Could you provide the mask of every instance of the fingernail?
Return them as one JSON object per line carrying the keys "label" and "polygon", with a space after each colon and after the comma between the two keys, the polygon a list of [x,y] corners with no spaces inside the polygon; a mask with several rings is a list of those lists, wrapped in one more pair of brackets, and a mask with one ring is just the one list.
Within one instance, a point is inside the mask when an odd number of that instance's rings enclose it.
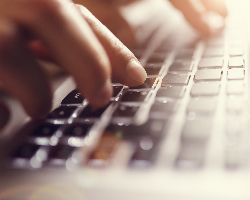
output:
{"label": "fingernail", "polygon": [[107,80],[104,84],[98,91],[95,97],[94,96],[95,101],[95,105],[93,106],[98,106],[96,107],[102,106],[108,103],[112,95],[112,85],[110,80]]}
{"label": "fingernail", "polygon": [[126,69],[127,73],[129,79],[133,80],[135,83],[136,84],[143,84],[145,82],[147,75],[146,71],[145,70],[142,66],[137,60],[133,59],[134,60],[131,60],[128,64]]}

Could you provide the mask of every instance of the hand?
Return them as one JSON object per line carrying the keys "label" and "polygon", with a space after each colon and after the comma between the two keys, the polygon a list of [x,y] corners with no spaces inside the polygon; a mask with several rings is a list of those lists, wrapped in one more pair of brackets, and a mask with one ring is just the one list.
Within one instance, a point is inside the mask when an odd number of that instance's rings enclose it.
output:
{"label": "hand", "polygon": [[[83,5],[91,11],[95,16],[97,18],[117,37],[128,47],[133,48],[135,48],[137,44],[136,43],[135,33],[133,29],[129,23],[125,20],[120,11],[121,5],[122,7],[124,2],[123,2],[115,0],[90,0],[92,1],[86,0],[74,0],[75,3],[81,4]],[[131,3],[131,0],[126,0],[126,3]]]}
{"label": "hand", "polygon": [[[207,12],[213,12],[218,14],[223,18],[227,16],[227,9],[225,4],[225,0],[169,0],[174,6],[177,9],[182,13],[187,20],[202,36],[206,37],[211,36],[214,32],[213,28],[206,17]],[[85,0],[74,0],[88,6],[93,10],[95,14],[102,16],[103,22],[109,26],[111,30],[115,32],[118,37],[125,38],[121,33],[126,33],[123,35],[127,35],[127,38],[132,38],[131,29],[128,24],[124,23],[125,22],[121,17],[115,8],[119,8],[119,6],[135,2],[137,0],[91,0],[93,1]],[[120,29],[123,31],[115,31]]]}
{"label": "hand", "polygon": [[218,14],[223,18],[227,16],[227,9],[224,0],[170,0],[173,5],[179,10],[183,13],[184,16],[188,21],[202,36],[207,37],[213,34],[214,32],[213,28],[210,25],[206,17],[206,13],[209,12],[214,12]]}
{"label": "hand", "polygon": [[[11,1],[7,0],[0,0],[0,75],[1,89],[20,101],[29,115],[33,117],[39,117],[45,115],[51,108],[51,103],[52,95],[49,83],[46,74],[37,61],[38,52],[43,52],[43,57],[48,57],[72,75],[77,84],[80,91],[89,101],[93,107],[99,107],[107,103],[111,97],[112,91],[111,79],[114,79],[124,84],[131,86],[142,84],[146,77],[146,72],[132,53],[104,26],[84,7],[77,6],[69,0],[15,0]],[[7,120],[8,113],[3,103],[0,103],[0,122],[1,127]],[[36,45],[36,50],[29,48],[30,44],[35,41]]]}

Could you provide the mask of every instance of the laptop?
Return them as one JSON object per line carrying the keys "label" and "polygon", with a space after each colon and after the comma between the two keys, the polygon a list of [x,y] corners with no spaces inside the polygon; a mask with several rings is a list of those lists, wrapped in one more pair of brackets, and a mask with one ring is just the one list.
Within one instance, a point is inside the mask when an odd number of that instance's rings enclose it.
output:
{"label": "laptop", "polygon": [[143,85],[132,88],[113,82],[114,95],[106,107],[96,110],[92,109],[84,97],[80,94],[71,78],[62,79],[55,88],[53,109],[45,119],[35,121],[28,118],[16,102],[8,101],[14,114],[11,123],[2,133],[0,143],[0,200],[53,200],[101,200],[105,199],[114,200],[139,200],[181,200],[185,199],[196,200],[200,199],[207,200],[227,199],[231,200],[250,199],[250,193],[248,185],[250,180],[249,169],[250,138],[249,133],[249,63],[248,1],[228,1],[230,13],[224,31],[207,40],[201,40],[185,25],[176,21],[170,31],[163,19],[159,25],[155,21],[164,17],[153,18],[153,25],[147,24],[152,29],[147,31],[142,27],[140,32],[141,44],[138,49],[131,49],[145,67],[149,77]]}

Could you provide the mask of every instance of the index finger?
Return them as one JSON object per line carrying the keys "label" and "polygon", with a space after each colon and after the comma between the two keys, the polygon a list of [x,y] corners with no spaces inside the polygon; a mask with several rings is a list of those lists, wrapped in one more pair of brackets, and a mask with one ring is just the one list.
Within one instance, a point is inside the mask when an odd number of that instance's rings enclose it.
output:
{"label": "index finger", "polygon": [[[15,0],[10,2],[6,0],[0,15],[5,15],[8,19],[12,19],[17,23],[26,27],[37,35],[44,43],[49,50],[53,58],[57,63],[65,68],[74,78],[80,90],[93,106],[98,107],[107,103],[112,94],[112,90],[110,73],[110,63],[105,51],[89,26],[82,17],[72,2],[68,0],[27,0],[29,1]],[[9,5],[12,9],[7,9]]]}

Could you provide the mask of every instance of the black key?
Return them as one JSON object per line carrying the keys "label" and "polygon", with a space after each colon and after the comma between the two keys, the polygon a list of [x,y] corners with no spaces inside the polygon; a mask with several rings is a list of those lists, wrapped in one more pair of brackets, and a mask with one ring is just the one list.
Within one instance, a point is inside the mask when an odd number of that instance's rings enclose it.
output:
{"label": "black key", "polygon": [[116,98],[123,89],[123,86],[113,86],[113,97]]}
{"label": "black key", "polygon": [[84,100],[84,98],[80,93],[78,90],[74,90],[68,94],[63,100],[61,103],[62,104],[68,105],[69,104],[82,104]]}
{"label": "black key", "polygon": [[182,98],[184,95],[185,91],[185,87],[183,86],[170,86],[169,84],[169,86],[162,88],[159,89],[157,93],[157,97],[162,97],[177,98]]}
{"label": "black key", "polygon": [[170,116],[168,115],[176,111],[178,104],[178,102],[170,99],[165,99],[167,100],[156,100],[154,104],[152,106],[150,111],[150,115],[152,116],[167,118]]}
{"label": "black key", "polygon": [[203,145],[192,145],[188,144],[190,145],[181,145],[177,158],[175,162],[175,166],[179,169],[188,169],[186,170],[193,169],[197,169],[201,168],[204,164],[205,154],[206,154],[205,149]]}
{"label": "black key", "polygon": [[168,123],[166,120],[157,119],[149,119],[147,122],[141,125],[137,125],[117,124],[111,124],[107,127],[106,131],[110,133],[117,134],[124,140],[128,140],[130,142],[135,143],[137,142],[142,138],[148,137],[153,138],[154,141],[160,141],[160,140],[164,135],[164,130]]}
{"label": "black key", "polygon": [[31,136],[36,137],[52,137],[55,133],[60,127],[60,125],[57,125],[49,123],[44,123],[40,125],[35,128],[31,135]]}
{"label": "black key", "polygon": [[140,59],[144,53],[144,51],[139,49],[133,49],[131,50],[136,57],[136,58]]}
{"label": "black key", "polygon": [[163,131],[167,124],[166,120],[156,119],[149,119],[147,122],[141,125],[132,125],[123,127],[124,135],[124,139],[126,139],[132,142],[138,141],[138,139],[140,140],[141,138],[148,137],[153,138],[151,139],[155,141],[154,142],[158,141],[163,137],[164,133]]}
{"label": "black key", "polygon": [[158,141],[157,141],[150,137],[143,137],[145,138],[141,138],[136,145],[135,151],[132,156],[130,161],[129,164],[132,167],[141,168],[145,168],[149,167],[153,165],[156,159],[157,155],[156,156],[157,152]]}
{"label": "black key", "polygon": [[63,136],[70,137],[75,137],[82,138],[86,137],[88,133],[92,126],[92,124],[86,124],[78,123],[74,123],[76,124],[68,125],[70,126],[66,128],[63,132]]}
{"label": "black key", "polygon": [[18,158],[25,159],[29,160],[36,155],[37,152],[40,148],[40,146],[35,144],[31,144],[27,143],[28,144],[24,144],[20,146],[16,149],[12,155],[13,158]]}
{"label": "black key", "polygon": [[155,76],[159,75],[160,71],[161,71],[162,65],[149,65],[144,68],[146,71],[148,76]]}
{"label": "black key", "polygon": [[147,63],[163,63],[164,62],[166,58],[166,54],[164,53],[155,53],[151,55],[147,61]]}
{"label": "black key", "polygon": [[48,116],[49,119],[67,119],[71,117],[74,112],[77,108],[76,106],[60,106],[60,107],[51,112]]}
{"label": "black key", "polygon": [[121,101],[124,102],[143,102],[146,98],[149,92],[147,91],[130,91],[132,90],[128,91],[122,96]]}
{"label": "black key", "polygon": [[77,148],[66,145],[57,145],[59,146],[52,147],[49,153],[49,159],[51,160],[56,159],[61,160],[65,160],[65,161],[72,157],[73,154]]}
{"label": "black key", "polygon": [[182,143],[188,143],[192,144],[196,143],[201,144],[204,146],[208,141],[209,140],[213,124],[212,125],[211,120],[208,116],[208,118],[204,117],[205,118],[200,117],[200,119],[188,120],[187,119],[184,125],[181,137]]}
{"label": "black key", "polygon": [[163,87],[170,84],[171,85],[188,85],[189,81],[191,76],[188,74],[175,74],[169,73],[163,78],[162,83],[162,85]]}
{"label": "black key", "polygon": [[156,80],[156,78],[147,78],[145,82],[141,85],[136,87],[132,87],[131,89],[148,89],[152,88]]}
{"label": "black key", "polygon": [[170,72],[174,71],[179,72],[177,71],[184,72],[191,72],[193,68],[193,64],[192,66],[191,61],[179,60],[176,61],[170,66],[169,71],[172,71]]}
{"label": "black key", "polygon": [[91,108],[91,106],[89,105],[80,113],[79,118],[97,118],[101,117],[101,116],[109,106],[110,104],[102,108],[96,109]]}
{"label": "black key", "polygon": [[139,108],[139,106],[122,105],[119,105],[115,112],[114,111],[113,117],[134,117]]}
{"label": "black key", "polygon": [[185,49],[179,50],[175,58],[175,60],[188,60],[186,59],[192,60],[192,59],[194,52],[194,48],[187,48],[189,49]]}

